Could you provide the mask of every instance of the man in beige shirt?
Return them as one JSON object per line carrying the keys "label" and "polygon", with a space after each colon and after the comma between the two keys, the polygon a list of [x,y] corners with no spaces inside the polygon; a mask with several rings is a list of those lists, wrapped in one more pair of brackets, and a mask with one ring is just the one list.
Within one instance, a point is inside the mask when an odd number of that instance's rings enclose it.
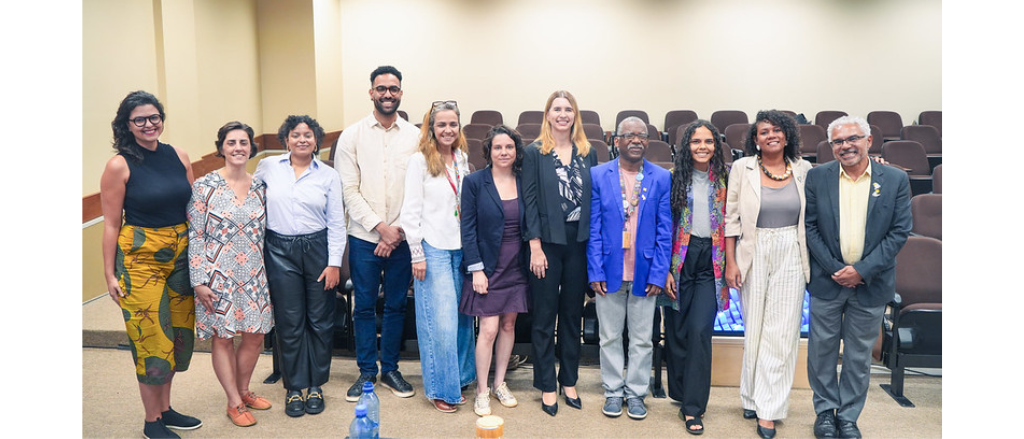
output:
{"label": "man in beige shirt", "polygon": [[402,74],[392,66],[380,66],[371,73],[369,96],[374,105],[373,113],[344,130],[338,141],[335,166],[341,177],[348,221],[349,265],[354,288],[354,310],[353,314],[357,360],[360,376],[347,392],[346,401],[355,402],[361,396],[364,382],[376,382],[378,353],[376,338],[376,302],[383,278],[384,306],[380,338],[380,361],[381,383],[399,397],[412,397],[415,391],[398,370],[399,352],[404,325],[408,290],[411,280],[410,250],[400,226],[399,215],[404,198],[405,175],[408,159],[417,149],[419,130],[412,124],[397,115],[403,92],[401,88]]}
{"label": "man in beige shirt", "polygon": [[[814,426],[815,437],[861,438],[857,421],[865,403],[869,383],[872,348],[878,336],[885,306],[895,295],[895,258],[907,239],[911,226],[909,178],[904,171],[876,163],[868,158],[868,149],[871,144],[870,127],[862,117],[846,116],[832,122],[827,130],[835,160],[814,168],[808,174],[805,187],[806,203],[805,221],[811,276],[808,288],[811,297],[808,348],[808,377],[813,393],[813,403],[817,416]],[[836,374],[841,342],[843,347],[841,373]]]}

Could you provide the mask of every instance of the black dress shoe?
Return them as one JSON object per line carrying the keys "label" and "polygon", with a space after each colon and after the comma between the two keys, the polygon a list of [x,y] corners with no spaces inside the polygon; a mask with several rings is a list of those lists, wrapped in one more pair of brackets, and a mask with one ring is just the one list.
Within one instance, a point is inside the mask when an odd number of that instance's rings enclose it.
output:
{"label": "black dress shoe", "polygon": [[745,409],[743,411],[743,418],[746,419],[756,419],[757,415],[755,410],[751,410]]}
{"label": "black dress shoe", "polygon": [[571,398],[566,395],[564,397],[566,405],[567,405],[573,408],[581,410],[582,408],[582,403],[580,398],[579,397],[575,398]]}
{"label": "black dress shoe", "polygon": [[558,406],[557,402],[551,405],[544,404],[542,400],[542,409],[543,411],[551,416],[555,416],[556,415],[558,410]]}
{"label": "black dress shoe", "polygon": [[764,439],[773,439],[776,433],[776,428],[769,428],[761,426],[758,422],[756,431],[759,436]]}
{"label": "black dress shoe", "polygon": [[814,424],[814,436],[819,439],[826,438],[835,438],[839,437],[836,422],[835,414],[833,410],[826,410],[818,414]]}
{"label": "black dress shoe", "polygon": [[325,407],[322,389],[320,387],[317,386],[308,388],[305,404],[305,412],[312,415],[322,413]]}
{"label": "black dress shoe", "polygon": [[862,438],[861,434],[857,425],[856,422],[849,421],[845,421],[839,420],[839,438],[845,438],[858,439]]}
{"label": "black dress shoe", "polygon": [[285,410],[287,416],[294,417],[299,417],[305,415],[305,402],[301,392],[296,390],[289,390],[286,395],[286,403]]}

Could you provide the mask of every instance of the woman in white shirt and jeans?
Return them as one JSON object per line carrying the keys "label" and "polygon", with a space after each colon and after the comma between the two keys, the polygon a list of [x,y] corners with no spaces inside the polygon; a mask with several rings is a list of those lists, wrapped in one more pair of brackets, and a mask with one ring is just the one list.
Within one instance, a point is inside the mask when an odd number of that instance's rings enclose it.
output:
{"label": "woman in white shirt and jeans", "polygon": [[473,317],[458,313],[463,280],[460,223],[460,201],[462,181],[469,172],[467,157],[467,142],[461,131],[456,101],[436,101],[423,119],[418,152],[410,156],[406,174],[405,195],[400,217],[411,252],[412,272],[414,278],[416,325],[425,394],[439,411],[450,413],[465,401],[461,394],[461,388],[475,381]]}

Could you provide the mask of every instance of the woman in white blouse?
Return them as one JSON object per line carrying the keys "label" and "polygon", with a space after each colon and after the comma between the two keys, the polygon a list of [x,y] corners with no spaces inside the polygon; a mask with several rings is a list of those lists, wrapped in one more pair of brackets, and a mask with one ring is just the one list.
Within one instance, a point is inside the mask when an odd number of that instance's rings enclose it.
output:
{"label": "woman in white blouse", "polygon": [[439,411],[452,414],[462,402],[461,387],[475,381],[473,317],[458,313],[462,282],[462,257],[460,227],[460,201],[462,181],[469,173],[467,157],[467,142],[461,131],[459,110],[455,101],[436,101],[423,119],[418,151],[409,158],[405,186],[405,195],[400,217],[410,249],[416,299],[415,306],[417,333],[425,394]]}
{"label": "woman in white blouse", "polygon": [[275,348],[279,354],[283,384],[286,390],[286,414],[291,417],[321,413],[324,409],[324,395],[321,386],[329,380],[334,326],[335,292],[346,241],[345,216],[340,178],[337,172],[316,158],[325,133],[316,120],[307,115],[293,116],[287,118],[278,131],[278,140],[287,147],[288,153],[261,160],[254,175],[266,183],[267,229],[264,256],[276,328]]}

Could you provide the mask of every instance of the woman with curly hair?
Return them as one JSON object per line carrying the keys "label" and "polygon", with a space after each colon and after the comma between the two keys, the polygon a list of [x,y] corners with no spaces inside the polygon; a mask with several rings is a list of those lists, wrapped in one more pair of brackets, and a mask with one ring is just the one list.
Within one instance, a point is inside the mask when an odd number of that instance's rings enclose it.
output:
{"label": "woman with curly hair", "polygon": [[185,151],[159,141],[166,118],[163,106],[154,95],[144,91],[133,91],[121,101],[112,125],[116,155],[108,161],[101,177],[101,203],[104,220],[102,244],[105,279],[110,297],[122,308],[145,413],[144,433],[145,437],[178,438],[169,428],[189,430],[202,426],[201,420],[174,411],[170,405],[171,384],[175,373],[188,370],[193,352],[195,316],[193,291],[189,283],[187,210],[194,178],[190,161]]}
{"label": "woman with curly hair", "polygon": [[698,435],[703,433],[702,417],[707,408],[711,385],[712,335],[716,312],[727,307],[729,290],[724,284],[725,262],[725,219],[727,170],[724,156],[725,152],[716,127],[707,120],[697,120],[687,126],[681,138],[673,173],[671,204],[675,226],[669,276],[665,287],[670,304],[664,308],[667,351],[669,396],[682,404],[678,415],[684,422],[688,433]]}
{"label": "woman with curly hair", "polygon": [[740,392],[744,418],[758,418],[756,431],[760,437],[770,438],[775,436],[775,421],[786,418],[788,408],[788,395],[793,382],[798,350],[803,299],[809,276],[809,262],[805,238],[804,219],[805,208],[804,183],[811,164],[799,157],[800,139],[797,123],[791,116],[776,110],[759,111],[746,139],[747,156],[734,162],[729,176],[725,223],[726,281],[729,286],[741,290],[740,302],[744,325],[744,348]]}
{"label": "woman with curly hair", "polygon": [[461,388],[471,383],[476,377],[473,350],[473,317],[457,312],[462,294],[463,277],[461,269],[463,256],[460,226],[462,185],[469,172],[466,152],[468,147],[460,125],[460,113],[456,101],[436,101],[424,116],[418,152],[410,156],[406,173],[405,192],[400,218],[410,248],[415,294],[416,327],[425,395],[437,410],[446,413],[455,412],[464,399],[461,395]]}
{"label": "woman with curly hair", "polygon": [[286,394],[285,414],[292,417],[320,413],[326,408],[322,386],[329,380],[333,339],[335,300],[335,287],[339,281],[339,272],[346,243],[345,215],[339,174],[316,157],[325,133],[315,119],[307,115],[290,115],[278,130],[278,139],[287,149],[287,153],[261,160],[253,176],[266,182],[267,233],[264,256],[276,330],[275,348],[281,361],[281,375]]}

